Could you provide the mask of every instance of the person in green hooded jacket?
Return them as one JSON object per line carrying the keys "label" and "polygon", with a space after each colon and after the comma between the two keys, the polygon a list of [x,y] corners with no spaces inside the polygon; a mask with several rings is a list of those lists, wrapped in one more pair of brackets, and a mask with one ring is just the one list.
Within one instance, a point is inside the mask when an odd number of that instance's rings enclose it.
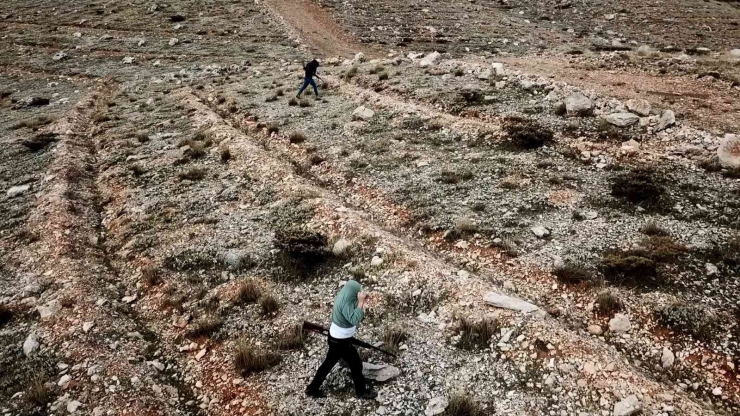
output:
{"label": "person in green hooded jacket", "polygon": [[349,280],[340,291],[335,299],[331,317],[331,325],[329,331],[328,343],[329,349],[326,357],[306,390],[307,395],[314,398],[324,397],[321,386],[328,375],[340,359],[344,360],[349,366],[357,397],[364,399],[373,399],[377,397],[377,393],[367,387],[362,371],[362,361],[355,347],[350,343],[356,332],[357,327],[364,317],[363,308],[368,295],[363,291],[360,284],[353,280]]}

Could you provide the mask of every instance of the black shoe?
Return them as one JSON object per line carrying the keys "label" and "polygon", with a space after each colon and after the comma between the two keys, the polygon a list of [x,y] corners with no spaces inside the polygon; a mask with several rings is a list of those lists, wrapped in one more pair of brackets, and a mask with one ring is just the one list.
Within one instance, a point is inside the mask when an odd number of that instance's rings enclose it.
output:
{"label": "black shoe", "polygon": [[304,391],[307,396],[315,399],[322,398],[326,397],[323,391],[319,389],[318,390],[314,390],[312,389],[308,388]]}
{"label": "black shoe", "polygon": [[359,394],[356,395],[357,398],[367,400],[373,400],[377,398],[378,394],[374,391],[370,389],[366,389],[363,393]]}

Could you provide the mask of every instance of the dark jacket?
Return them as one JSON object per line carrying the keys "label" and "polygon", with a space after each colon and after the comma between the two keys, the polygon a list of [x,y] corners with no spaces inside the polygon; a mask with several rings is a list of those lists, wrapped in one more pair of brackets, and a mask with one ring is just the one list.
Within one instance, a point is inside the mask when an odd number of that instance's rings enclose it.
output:
{"label": "dark jacket", "polygon": [[316,72],[319,66],[319,62],[314,59],[306,64],[304,67],[305,72],[305,76],[306,78],[310,78],[316,75]]}

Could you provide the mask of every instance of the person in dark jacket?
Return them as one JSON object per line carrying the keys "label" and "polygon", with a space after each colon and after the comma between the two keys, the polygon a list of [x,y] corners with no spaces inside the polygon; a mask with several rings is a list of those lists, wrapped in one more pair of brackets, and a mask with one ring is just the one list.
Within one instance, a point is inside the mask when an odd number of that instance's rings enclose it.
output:
{"label": "person in dark jacket", "polygon": [[364,317],[363,308],[367,297],[366,293],[361,292],[361,285],[353,280],[349,280],[340,291],[335,299],[332,312],[328,341],[329,350],[324,361],[306,390],[307,395],[314,398],[325,397],[320,388],[325,379],[340,359],[344,360],[349,366],[357,397],[364,399],[373,399],[377,398],[377,393],[366,387],[365,379],[362,373],[362,361],[357,351],[350,341],[355,334],[357,326]]}
{"label": "person in dark jacket", "polygon": [[306,88],[310,85],[313,87],[316,97],[319,97],[319,94],[317,86],[313,78],[315,76],[317,76],[317,71],[320,64],[315,58],[304,66],[305,74],[304,82],[295,98],[300,98],[301,95]]}

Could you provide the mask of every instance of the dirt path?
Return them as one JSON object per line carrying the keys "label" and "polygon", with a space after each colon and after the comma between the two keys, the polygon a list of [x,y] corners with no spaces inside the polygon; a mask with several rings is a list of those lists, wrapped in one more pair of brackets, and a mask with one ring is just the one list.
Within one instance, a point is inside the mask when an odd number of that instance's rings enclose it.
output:
{"label": "dirt path", "polygon": [[528,73],[551,77],[570,84],[596,91],[600,94],[625,100],[633,98],[641,98],[650,101],[653,106],[673,109],[678,116],[690,120],[693,124],[717,133],[724,131],[737,131],[740,127],[740,93],[730,88],[728,84],[709,77],[698,79],[694,76],[653,75],[637,69],[628,68],[617,70],[582,68],[574,67],[567,59],[553,57],[532,59],[527,57],[503,59],[512,68]]}
{"label": "dirt path", "polygon": [[266,0],[265,2],[283,21],[294,34],[298,36],[320,57],[327,57],[338,56],[349,57],[361,51],[367,55],[373,53],[371,48],[358,42],[334,21],[329,13],[309,0]]}

